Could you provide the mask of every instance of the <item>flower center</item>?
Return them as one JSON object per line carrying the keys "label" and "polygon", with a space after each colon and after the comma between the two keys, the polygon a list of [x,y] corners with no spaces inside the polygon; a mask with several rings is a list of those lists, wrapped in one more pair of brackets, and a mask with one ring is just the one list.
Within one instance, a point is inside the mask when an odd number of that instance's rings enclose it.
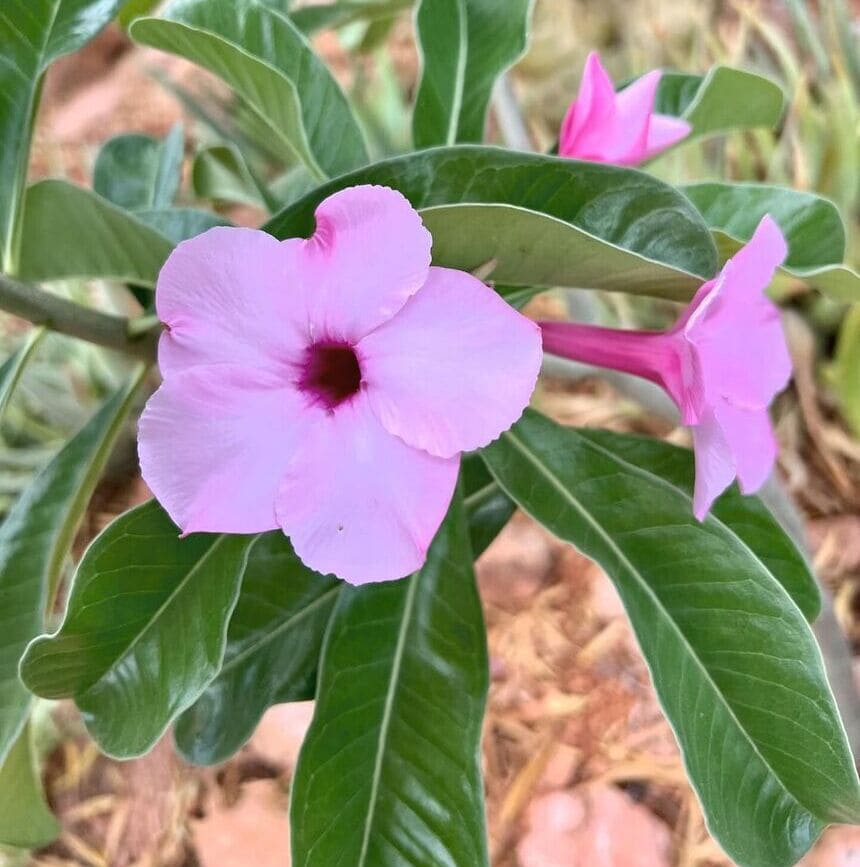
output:
{"label": "flower center", "polygon": [[357,356],[350,345],[338,343],[316,343],[307,348],[299,384],[299,388],[315,401],[332,409],[351,397],[359,391],[361,383],[361,370]]}

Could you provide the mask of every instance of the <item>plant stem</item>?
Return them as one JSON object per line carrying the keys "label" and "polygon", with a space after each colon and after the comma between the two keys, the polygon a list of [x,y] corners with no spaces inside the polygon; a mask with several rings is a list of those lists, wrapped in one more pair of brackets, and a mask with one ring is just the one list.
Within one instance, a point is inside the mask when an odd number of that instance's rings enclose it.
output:
{"label": "plant stem", "polygon": [[22,283],[4,274],[0,274],[0,309],[39,325],[44,326],[59,333],[85,340],[100,346],[122,352],[144,361],[150,362],[155,361],[158,335],[157,328],[138,335],[129,332],[130,319],[103,313],[79,305],[32,285]]}

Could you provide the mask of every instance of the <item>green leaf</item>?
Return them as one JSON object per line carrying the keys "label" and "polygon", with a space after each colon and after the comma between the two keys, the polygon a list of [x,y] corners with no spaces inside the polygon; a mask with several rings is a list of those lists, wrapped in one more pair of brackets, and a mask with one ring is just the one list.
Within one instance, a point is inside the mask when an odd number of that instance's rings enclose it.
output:
{"label": "green leaf", "polygon": [[48,698],[73,697],[94,740],[111,756],[128,758],[144,754],[156,743],[173,719],[198,698],[221,667],[226,641],[227,624],[237,599],[248,550],[255,537],[197,534],[183,538],[161,508],[154,500],[120,516],[95,539],[78,566],[63,623],[56,635],[39,637],[30,645],[21,665],[21,678],[35,694]]}
{"label": "green leaf", "polygon": [[122,0],[4,0],[0,22],[0,43],[3,47],[3,61],[0,65],[0,270],[17,275],[21,204],[26,180],[33,125],[37,113],[43,74],[50,64],[60,57],[80,48],[108,24],[122,4]]}
{"label": "green leaf", "polygon": [[117,206],[129,210],[158,209],[167,208],[172,204],[180,186],[184,141],[182,123],[177,123],[164,141],[140,134],[127,134],[114,137],[104,144],[98,154],[93,171],[93,187],[94,191]]}
{"label": "green leaf", "polygon": [[711,228],[722,260],[730,258],[752,235],[761,218],[769,213],[780,226],[788,243],[789,251],[785,264],[780,270],[841,301],[860,300],[860,275],[842,263],[845,252],[845,228],[839,211],[833,203],[817,195],[782,187],[747,183],[722,183],[711,182],[688,185],[681,189],[695,205]]}
{"label": "green leaf", "polygon": [[710,135],[740,128],[775,127],[783,115],[785,96],[781,88],[768,78],[739,69],[719,65],[714,67],[704,76],[670,72],[662,75],[654,107],[657,112],[683,118],[692,125],[692,137]]}
{"label": "green leaf", "polygon": [[360,21],[375,22],[391,18],[399,12],[412,6],[414,0],[344,0],[326,5],[304,7],[290,13],[290,18],[296,27],[306,34],[311,34],[319,30],[329,28],[337,28]]}
{"label": "green leaf", "polygon": [[0,367],[0,421],[4,417],[5,410],[23,371],[25,366],[46,332],[45,327],[36,327],[29,332],[24,342]]}
{"label": "green leaf", "polygon": [[[189,762],[208,765],[225,761],[248,740],[260,718],[271,705],[281,702],[308,700],[314,698],[321,645],[334,604],[344,585],[329,576],[321,576],[304,566],[293,551],[288,540],[279,532],[263,535],[251,549],[238,602],[230,622],[223,668],[199,699],[177,721],[174,734],[178,749]],[[477,454],[466,456],[463,463],[465,500],[474,555],[481,553],[512,516],[515,506],[489,474]]]}
{"label": "green leaf", "polygon": [[70,278],[108,278],[154,287],[159,270],[173,247],[173,243],[128,212],[120,209],[94,193],[61,180],[45,180],[32,185],[27,191],[20,273],[22,279],[43,280]]}
{"label": "green leaf", "polygon": [[211,228],[218,226],[230,225],[229,221],[215,213],[201,209],[193,208],[174,208],[136,211],[135,215],[137,219],[154,229],[171,242],[177,244],[184,240],[191,238]]}
{"label": "green leaf", "polygon": [[178,749],[188,761],[198,764],[215,764],[226,760],[247,741],[266,709],[277,703],[313,698],[322,637],[342,585],[337,579],[311,571],[299,560],[287,538],[280,531],[261,535],[251,548],[238,602],[229,625],[224,663],[218,675],[192,707],[179,717],[174,733]]}
{"label": "green leaf", "polygon": [[238,148],[231,144],[223,144],[202,149],[195,157],[192,168],[192,183],[195,194],[199,197],[217,201],[236,202],[263,208],[268,207],[265,195],[261,187],[257,182]]}
{"label": "green leaf", "polygon": [[479,746],[488,682],[485,629],[474,579],[463,508],[458,495],[430,550],[425,567],[415,575],[399,581],[343,588],[326,636],[314,717],[300,754],[291,794],[292,863],[297,867],[343,863],[362,867],[394,865],[467,865],[477,867],[488,864]]}
{"label": "green leaf", "polygon": [[[313,210],[324,198],[338,190],[356,184],[383,184],[400,190],[418,210],[451,205],[511,205],[510,219],[523,227],[531,212],[560,221],[580,231],[645,259],[707,279],[714,274],[717,264],[715,245],[701,216],[683,195],[665,183],[637,170],[478,146],[464,145],[433,149],[383,161],[325,184],[273,217],[264,228],[278,238],[308,236],[314,231]],[[494,233],[468,241],[469,256],[474,256],[473,268],[496,257],[496,273],[515,270],[519,261],[532,254],[521,245],[501,250]],[[447,265],[461,257],[466,244],[452,228],[439,238],[456,246],[450,253],[434,239],[434,264]],[[690,289],[682,293],[677,284],[662,295],[689,298],[695,281],[690,281]],[[639,263],[644,272],[652,273],[646,262]],[[441,217],[433,228],[442,233]],[[450,219],[458,219],[457,211],[449,211]]]}
{"label": "green leaf", "polygon": [[125,30],[135,18],[150,14],[162,0],[126,0],[118,15],[118,22]]}
{"label": "green leaf", "polygon": [[47,601],[53,596],[63,563],[92,492],[131,407],[143,376],[142,370],[126,387],[110,398],[90,421],[33,480],[0,525],[0,608],[3,612],[3,629],[0,635],[0,765],[18,735],[28,712],[30,696],[18,678],[18,666],[27,644],[43,630]]}
{"label": "green leaf", "polygon": [[[650,446],[604,432],[568,430],[529,410],[520,422],[482,453],[501,486],[538,521],[597,561],[616,583],[648,664],[659,697],[679,741],[690,778],[700,797],[711,833],[741,867],[780,867],[794,864],[816,839],[825,822],[856,822],[860,816],[860,786],[815,640],[800,611],[773,572],[786,550],[775,529],[767,539],[759,514],[748,528],[740,499],[730,515],[715,512],[701,525],[693,517],[688,487],[660,474],[667,446],[659,446],[652,468],[644,459]],[[759,552],[772,542],[777,546],[767,560],[750,547],[755,538]]]}
{"label": "green leaf", "polygon": [[860,304],[856,304],[847,314],[840,328],[833,370],[833,386],[840,403],[842,414],[857,436],[860,437]]}
{"label": "green leaf", "polygon": [[33,744],[32,726],[28,723],[18,736],[0,769],[0,845],[29,849],[40,847],[49,844],[59,835],[60,829],[45,800]]}
{"label": "green leaf", "polygon": [[420,148],[460,142],[479,142],[483,140],[489,102],[496,79],[522,55],[526,47],[532,0],[507,0],[502,9],[496,0],[421,0],[416,17],[417,36],[422,63],[422,72],[416,96],[413,120],[414,145]]}
{"label": "green leaf", "polygon": [[131,36],[138,42],[185,57],[217,75],[236,91],[267,126],[286,159],[299,158],[318,178],[347,172],[365,163],[367,159],[363,136],[346,98],[331,74],[287,16],[252,0],[178,0],[169,5],[160,18],[139,18],[130,27]]}

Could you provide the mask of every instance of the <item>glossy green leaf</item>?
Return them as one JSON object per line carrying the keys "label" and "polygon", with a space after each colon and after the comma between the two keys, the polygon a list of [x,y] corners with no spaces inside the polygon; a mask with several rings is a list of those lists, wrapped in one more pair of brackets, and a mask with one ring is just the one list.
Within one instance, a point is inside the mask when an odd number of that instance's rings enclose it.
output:
{"label": "glossy green leaf", "polygon": [[0,65],[0,270],[14,274],[18,272],[18,250],[20,243],[20,213],[27,172],[33,124],[37,113],[43,74],[50,64],[60,57],[80,48],[108,24],[122,4],[122,0],[3,0],[0,22],[0,44],[3,56]]}
{"label": "glossy green leaf", "polygon": [[[335,191],[356,184],[371,183],[387,185],[400,190],[418,210],[451,205],[507,205],[555,219],[633,254],[701,277],[712,277],[717,265],[715,246],[705,223],[686,198],[670,186],[638,170],[462,144],[454,147],[433,149],[383,161],[324,184],[271,219],[265,228],[277,237],[309,236],[313,231],[313,211],[320,201]],[[496,257],[496,270],[506,271],[531,252],[516,246],[502,251],[492,233],[485,238],[475,237],[470,243],[470,252],[480,265]],[[434,263],[448,266],[448,252],[434,239]],[[463,245],[452,228],[444,236],[457,244],[452,253],[459,256]],[[529,217],[519,212],[510,218],[525,221]],[[665,293],[669,297],[679,297],[678,289]]]}
{"label": "glossy green leaf", "polygon": [[60,829],[45,800],[35,754],[31,727],[28,723],[20,733],[0,769],[0,845],[29,849],[40,847],[49,844],[58,836]]}
{"label": "glossy green leaf", "polygon": [[226,641],[227,624],[236,602],[249,548],[255,537],[195,533],[185,538],[153,500],[120,516],[95,539],[78,566],[63,623],[56,635],[40,637],[31,644],[21,664],[21,678],[35,694],[48,698],[73,697],[92,736],[107,754],[123,758],[141,755],[154,745],[174,718],[197,699],[221,667]]}
{"label": "glossy green leaf", "polygon": [[18,678],[18,664],[29,642],[43,630],[46,604],[58,582],[61,568],[92,492],[130,409],[143,376],[142,371],[128,386],[109,399],[84,428],[66,444],[50,463],[36,476],[0,525],[0,608],[3,612],[3,628],[0,634],[0,765],[20,731],[28,712],[30,695]]}
{"label": "glossy green leaf", "polygon": [[483,141],[489,102],[496,79],[521,56],[526,47],[532,0],[507,0],[502,10],[496,0],[421,0],[416,17],[416,28],[422,67],[413,116],[413,135],[415,146],[420,148],[460,142],[479,142]]}
{"label": "glossy green leaf", "polygon": [[711,182],[688,185],[682,188],[712,229],[722,260],[733,255],[752,235],[761,218],[769,213],[780,226],[788,243],[789,251],[785,264],[780,270],[841,301],[860,301],[860,275],[842,263],[845,252],[845,228],[838,210],[832,202],[817,195],[782,187],[747,183],[722,183]]}
{"label": "glossy green leaf", "polygon": [[288,539],[279,531],[260,536],[250,551],[240,596],[229,625],[224,663],[218,675],[192,707],[178,719],[174,733],[179,752],[195,764],[214,764],[225,760],[247,741],[265,710],[273,704],[313,698],[319,657],[324,632],[342,584],[332,576],[323,576],[306,568],[294,552]]}
{"label": "glossy green leaf", "polygon": [[[700,525],[693,517],[689,487],[662,473],[667,446],[660,444],[650,463],[649,444],[605,432],[568,430],[529,410],[521,421],[481,454],[504,489],[539,522],[598,562],[615,582],[648,663],[659,698],[681,745],[689,777],[700,797],[711,833],[741,867],[780,867],[794,864],[816,839],[826,821],[855,822],[860,818],[860,786],[816,643],[800,611],[774,573],[787,550],[778,530],[765,534],[760,513],[749,524],[740,499],[729,516],[721,508]],[[775,546],[766,559],[761,554],[770,543]]]}
{"label": "glossy green leaf", "polygon": [[860,437],[860,304],[856,304],[847,314],[840,328],[833,370],[833,386],[840,403],[842,414],[857,436]]}
{"label": "glossy green leaf", "polygon": [[[262,536],[251,549],[238,602],[229,625],[224,663],[221,671],[193,706],[176,720],[175,737],[180,753],[195,764],[214,764],[226,760],[246,742],[265,710],[278,702],[309,700],[314,698],[322,639],[332,610],[343,584],[328,576],[322,576],[306,568],[295,555],[288,540],[279,531]],[[487,471],[477,453],[464,458],[464,491],[471,543],[475,556],[482,552],[512,516],[515,506]]]}
{"label": "glossy green leaf", "polygon": [[61,180],[45,180],[32,185],[27,191],[20,273],[22,279],[43,280],[70,278],[108,278],[154,287],[159,270],[174,246],[172,242],[128,212],[121,209],[90,191]]}
{"label": "glossy green leaf", "polygon": [[660,82],[655,104],[655,111],[683,118],[692,124],[692,137],[704,136],[739,128],[772,127],[779,123],[784,109],[785,95],[776,83],[760,75],[726,66],[714,66],[705,76],[669,72],[664,74]]}
{"label": "glossy green leaf", "polygon": [[314,717],[300,754],[291,794],[292,864],[296,867],[329,867],[337,862],[361,867],[466,865],[480,867],[488,862],[479,753],[480,734],[488,684],[488,669],[485,630],[473,572],[463,507],[458,495],[429,552],[427,563],[418,574],[399,581],[343,588],[325,639]]}
{"label": "glossy green leaf", "polygon": [[247,104],[271,130],[274,144],[279,144],[285,157],[301,159],[317,177],[344,173],[367,162],[363,136],[346,98],[331,74],[287,16],[252,0],[176,0],[163,11],[163,17],[137,19],[129,29],[135,41],[185,57],[219,76],[242,97]]}
{"label": "glossy green leaf", "polygon": [[195,194],[199,197],[218,201],[243,203],[267,209],[265,194],[251,172],[244,158],[238,148],[231,144],[223,144],[202,149],[195,157],[192,168],[192,183]]}
{"label": "glossy green leaf", "polygon": [[337,28],[360,21],[374,22],[387,19],[412,6],[414,0],[342,0],[330,4],[304,7],[290,13],[290,17],[297,28],[307,35],[326,28]]}
{"label": "glossy green leaf", "polygon": [[175,125],[164,141],[141,134],[129,134],[117,136],[107,141],[98,152],[93,172],[93,188],[96,193],[118,206],[127,210],[160,209],[170,207],[180,187],[184,140],[182,123]]}
{"label": "glossy green leaf", "polygon": [[45,334],[45,327],[36,327],[30,331],[22,345],[0,365],[0,420],[2,420],[7,405],[29,359]]}
{"label": "glossy green leaf", "polygon": [[138,211],[134,213],[138,220],[154,229],[172,243],[177,244],[216,226],[230,225],[228,220],[216,213],[196,208],[175,207],[171,208]]}

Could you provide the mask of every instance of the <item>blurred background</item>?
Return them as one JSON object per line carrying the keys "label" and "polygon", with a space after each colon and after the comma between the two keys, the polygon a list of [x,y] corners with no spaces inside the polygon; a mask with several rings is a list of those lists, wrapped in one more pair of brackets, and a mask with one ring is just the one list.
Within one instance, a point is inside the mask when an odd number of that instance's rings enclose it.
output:
{"label": "blurred background", "polygon": [[[668,725],[663,720],[618,598],[602,571],[519,514],[479,561],[479,578],[489,632],[493,681],[483,741],[492,862],[499,867],[717,867],[730,864],[708,836]],[[536,0],[531,49],[511,73],[490,120],[490,139],[546,150],[553,145],[564,111],[575,96],[585,55],[596,47],[617,82],[657,66],[701,73],[717,62],[746,67],[778,79],[788,95],[788,111],[779,129],[739,133],[680,147],[648,167],[669,182],[711,179],[763,181],[821,193],[838,203],[849,231],[849,263],[857,266],[860,253],[860,4],[854,0],[729,0]],[[121,765],[100,756],[69,706],[41,707],[40,737],[48,795],[62,822],[62,838],[42,853],[0,853],[0,864],[187,867],[284,866],[289,864],[286,810],[292,768],[313,708],[303,704],[272,708],[249,745],[225,766],[206,770],[188,767],[175,757],[168,738],[147,757]],[[252,114],[204,72],[176,58],[133,47],[119,26],[113,26],[81,53],[58,62],[47,79],[31,169],[32,177],[59,176],[90,186],[97,150],[113,134],[136,132],[162,137],[181,120],[186,140],[184,200],[207,201],[239,224],[253,225],[307,187],[307,177],[274,157]],[[847,707],[858,700],[860,629],[860,306],[838,305],[785,278],[775,289],[784,304],[797,377],[775,406],[782,480],[800,510],[818,574],[834,601],[821,633],[854,676],[838,686]],[[0,517],[31,477],[123,377],[122,361],[96,348],[52,335],[42,342],[0,429]],[[405,12],[320,33],[314,43],[356,101],[377,158],[409,148],[409,107],[418,72],[409,13]],[[564,423],[649,433],[686,445],[686,435],[649,399],[598,377],[556,371],[544,379],[535,402]],[[129,436],[114,458],[78,539],[78,552],[114,515],[149,496],[136,473],[134,440]],[[588,296],[602,319],[623,326],[660,327],[675,313],[666,302]],[[860,866],[860,828],[832,828],[803,863],[808,867]],[[108,285],[68,283],[57,290],[106,309],[129,303]],[[549,293],[531,302],[543,318],[568,314],[572,299]],[[0,317],[0,349],[9,350],[22,339],[23,323]],[[272,195],[261,193],[261,179],[273,185]]]}

